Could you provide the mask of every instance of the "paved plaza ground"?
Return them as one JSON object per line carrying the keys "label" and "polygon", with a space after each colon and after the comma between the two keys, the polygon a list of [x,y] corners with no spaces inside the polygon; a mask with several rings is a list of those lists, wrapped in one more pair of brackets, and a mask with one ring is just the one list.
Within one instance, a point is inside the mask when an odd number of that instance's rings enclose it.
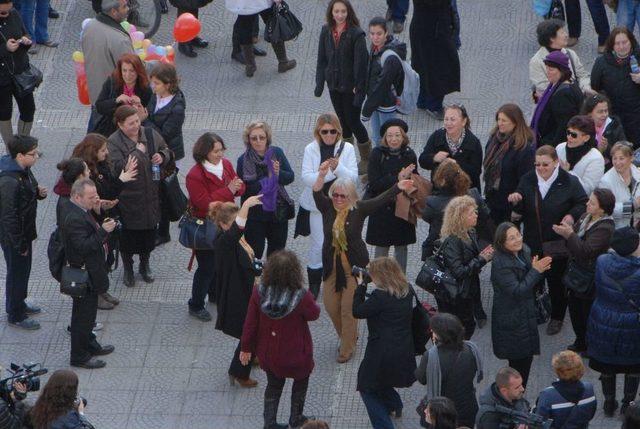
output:
{"label": "paved plaza ground", "polygon": [[[226,371],[237,342],[214,330],[214,322],[202,323],[188,316],[186,303],[190,295],[193,274],[186,269],[190,253],[177,243],[177,229],[174,223],[171,234],[175,240],[153,252],[151,261],[157,277],[153,285],[138,281],[135,289],[123,286],[121,268],[111,275],[111,292],[123,301],[114,311],[99,311],[98,318],[105,326],[98,338],[104,344],[115,344],[116,352],[106,358],[107,368],[93,371],[78,369],[81,394],[88,399],[87,413],[97,429],[262,428],[262,398],[267,377],[257,368],[253,373],[260,386],[248,390],[229,386]],[[277,74],[275,56],[269,47],[267,57],[257,59],[258,71],[253,79],[245,78],[243,67],[231,60],[231,28],[235,17],[224,9],[224,0],[217,0],[201,11],[202,35],[212,43],[193,60],[178,55],[176,61],[187,102],[187,116],[184,131],[187,154],[198,136],[207,131],[219,132],[228,145],[227,157],[234,163],[242,151],[241,130],[251,119],[263,119],[273,126],[275,144],[283,148],[298,176],[304,147],[310,141],[317,114],[330,110],[327,90],[320,100],[313,96],[318,34],[324,19],[326,0],[290,0],[291,7],[306,27],[299,39],[287,45],[291,57],[297,59],[298,67],[285,74]],[[533,30],[539,19],[531,12],[531,0],[458,0],[462,22],[462,91],[446,99],[466,104],[474,131],[484,143],[493,124],[494,111],[503,103],[515,101],[531,113],[527,72],[529,58],[538,48]],[[51,38],[61,42],[58,49],[43,48],[32,60],[44,70],[45,80],[38,92],[35,131],[44,155],[34,170],[40,182],[51,190],[57,178],[56,163],[67,156],[84,135],[89,109],[77,102],[71,53],[79,47],[80,22],[93,15],[89,0],[53,0],[53,4],[61,13],[61,18],[50,22]],[[38,206],[38,231],[29,293],[31,301],[43,306],[40,331],[26,332],[7,326],[5,318],[0,323],[0,364],[7,366],[9,362],[41,362],[51,370],[68,367],[70,341],[65,329],[70,320],[71,299],[61,296],[47,269],[46,244],[55,222],[56,195],[50,196]],[[365,409],[355,389],[357,369],[366,343],[366,326],[361,323],[359,347],[353,361],[343,365],[335,363],[338,341],[325,311],[312,325],[316,367],[311,377],[306,413],[328,420],[334,429],[370,428]],[[549,363],[552,355],[574,340],[568,319],[560,336],[547,337],[541,328],[542,355],[535,359],[526,397],[533,402],[539,392],[554,379]],[[493,356],[490,338],[490,325],[473,335],[484,359],[486,379],[477,388],[484,389],[491,381],[497,369],[504,364]],[[440,125],[420,111],[408,118],[412,146],[419,154],[430,133]],[[396,421],[397,428],[419,428],[415,406],[426,390],[418,384],[400,391],[405,404],[404,417]],[[596,54],[596,42],[588,12],[583,3],[584,34],[576,49],[589,69]],[[361,23],[386,12],[384,0],[354,0]],[[163,16],[163,27],[153,39],[157,45],[168,45],[176,9],[171,8],[169,17]],[[490,315],[492,294],[486,268],[483,273],[482,291],[486,312]],[[414,279],[419,265],[419,243],[410,247],[409,279]],[[605,418],[599,409],[591,428],[619,428],[619,421]],[[293,239],[291,232],[288,246],[306,261],[307,239]],[[281,405],[280,421],[287,421],[291,384],[287,385]],[[301,182],[297,179],[289,190],[294,197],[301,193]],[[420,222],[418,240],[425,238],[428,226]],[[585,377],[596,384],[598,375],[589,369]],[[191,157],[184,159],[183,173],[194,164]],[[408,26],[400,38],[408,42]],[[4,278],[4,264],[0,264],[0,276]],[[598,400],[603,399],[597,383]],[[215,315],[215,305],[208,308]]]}

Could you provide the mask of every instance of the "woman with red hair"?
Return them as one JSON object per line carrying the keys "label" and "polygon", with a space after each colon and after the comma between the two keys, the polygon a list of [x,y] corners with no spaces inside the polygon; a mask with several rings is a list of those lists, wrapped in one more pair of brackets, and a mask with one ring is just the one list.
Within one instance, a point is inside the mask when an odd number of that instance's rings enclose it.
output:
{"label": "woman with red hair", "polygon": [[131,105],[136,107],[141,123],[148,117],[146,108],[152,97],[152,92],[144,65],[138,56],[134,54],[128,53],[121,56],[112,74],[105,82],[95,104],[97,112],[102,116],[92,131],[108,137],[118,129],[113,120],[114,111],[121,105]]}

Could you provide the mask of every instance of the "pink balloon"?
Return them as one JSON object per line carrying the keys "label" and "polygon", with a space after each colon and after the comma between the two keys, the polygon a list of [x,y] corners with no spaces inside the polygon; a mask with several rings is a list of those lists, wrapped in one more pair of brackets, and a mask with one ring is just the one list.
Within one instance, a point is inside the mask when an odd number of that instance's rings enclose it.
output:
{"label": "pink balloon", "polygon": [[144,33],[139,31],[134,31],[136,32],[131,33],[131,37],[133,41],[138,41],[142,42],[144,39]]}

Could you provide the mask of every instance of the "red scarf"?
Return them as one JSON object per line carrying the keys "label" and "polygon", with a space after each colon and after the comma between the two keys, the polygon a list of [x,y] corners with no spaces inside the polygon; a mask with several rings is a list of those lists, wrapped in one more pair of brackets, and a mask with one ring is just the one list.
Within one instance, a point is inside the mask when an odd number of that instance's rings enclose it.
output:
{"label": "red scarf", "polygon": [[332,33],[334,40],[335,45],[338,46],[341,35],[346,29],[347,25],[346,20],[342,25],[334,27]]}
{"label": "red scarf", "polygon": [[125,83],[123,86],[123,94],[128,96],[131,97],[135,95],[135,85],[131,87],[128,87]]}

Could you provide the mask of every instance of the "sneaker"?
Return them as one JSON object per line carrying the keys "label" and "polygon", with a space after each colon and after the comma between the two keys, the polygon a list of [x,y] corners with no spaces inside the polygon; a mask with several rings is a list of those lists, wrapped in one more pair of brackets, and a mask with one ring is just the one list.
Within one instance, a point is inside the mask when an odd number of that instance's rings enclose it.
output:
{"label": "sneaker", "polygon": [[38,53],[38,51],[37,44],[34,42],[33,41],[28,51],[29,54],[34,55]]}
{"label": "sneaker", "polygon": [[25,313],[28,315],[33,315],[38,314],[42,312],[41,308],[35,305],[31,304],[26,304],[26,308]]}
{"label": "sneaker", "polygon": [[14,327],[26,330],[36,330],[40,329],[41,325],[37,321],[30,319],[27,318],[19,322],[9,322],[9,325],[14,326]]}
{"label": "sneaker", "polygon": [[403,22],[395,21],[393,23],[393,32],[397,34],[402,33],[404,29],[404,24]]}
{"label": "sneaker", "polygon": [[83,362],[70,362],[71,366],[83,368],[88,369],[95,369],[102,368],[106,366],[106,362],[103,361],[98,359],[97,359],[92,358],[87,361]]}
{"label": "sneaker", "polygon": [[48,40],[48,41],[40,43],[42,45],[51,48],[55,48],[59,46],[59,43],[57,42],[51,41],[53,40]]}
{"label": "sneaker", "polygon": [[189,309],[189,314],[193,317],[197,319],[205,322],[213,320],[211,314],[204,308],[200,310],[195,310]]}
{"label": "sneaker", "polygon": [[92,330],[94,332],[102,330],[104,326],[103,323],[99,322],[96,322]]}

